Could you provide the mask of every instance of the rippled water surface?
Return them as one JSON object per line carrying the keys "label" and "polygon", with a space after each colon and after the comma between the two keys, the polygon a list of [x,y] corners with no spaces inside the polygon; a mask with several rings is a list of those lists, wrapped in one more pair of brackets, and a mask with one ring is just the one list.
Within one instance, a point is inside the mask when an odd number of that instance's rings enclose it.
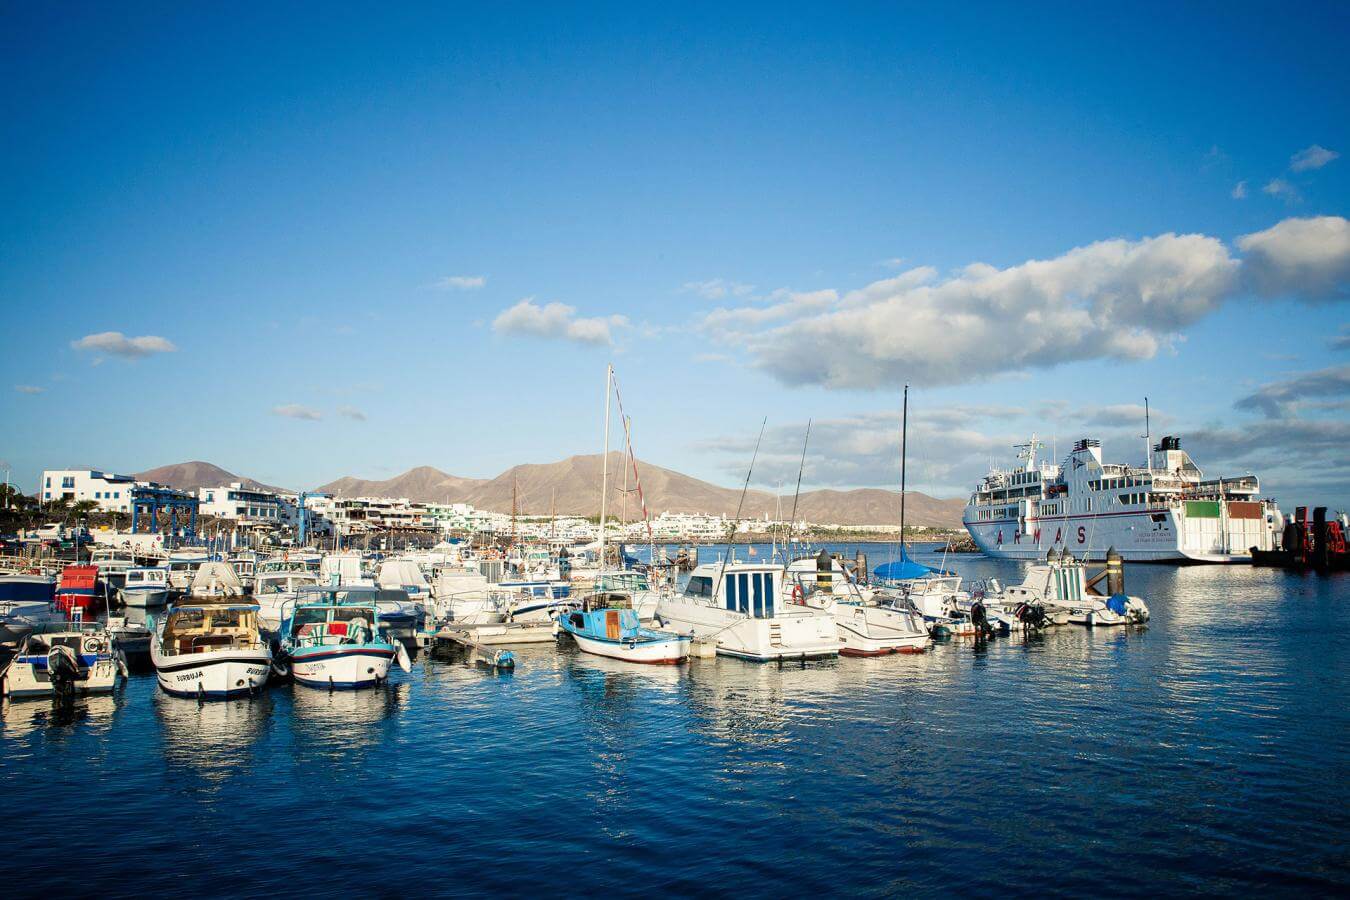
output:
{"label": "rippled water surface", "polygon": [[[505,893],[798,895],[812,893],[1108,894],[1279,891],[1325,893],[1350,888],[1350,577],[1297,576],[1246,567],[1133,567],[1127,573],[1129,592],[1147,597],[1154,616],[1148,629],[1091,631],[1069,627],[1037,638],[942,644],[922,655],[777,666],[720,659],[655,670],[581,655],[568,644],[519,649],[516,672],[501,676],[454,661],[424,658],[386,690],[344,695],[276,685],[257,700],[202,705],[161,695],[151,675],[137,675],[116,695],[57,707],[43,700],[7,703],[0,721],[0,810],[6,822],[7,895],[176,894],[180,895]],[[1017,563],[957,557],[962,575],[1019,580]]]}

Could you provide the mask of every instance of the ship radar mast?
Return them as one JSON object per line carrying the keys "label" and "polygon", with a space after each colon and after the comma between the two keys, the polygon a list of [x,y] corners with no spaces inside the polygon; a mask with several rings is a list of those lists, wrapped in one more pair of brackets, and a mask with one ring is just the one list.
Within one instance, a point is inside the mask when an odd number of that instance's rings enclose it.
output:
{"label": "ship radar mast", "polygon": [[1017,457],[1024,461],[1024,471],[1030,472],[1035,468],[1038,451],[1044,448],[1044,442],[1037,439],[1035,434],[1033,433],[1030,440],[1023,444],[1013,445],[1018,452]]}

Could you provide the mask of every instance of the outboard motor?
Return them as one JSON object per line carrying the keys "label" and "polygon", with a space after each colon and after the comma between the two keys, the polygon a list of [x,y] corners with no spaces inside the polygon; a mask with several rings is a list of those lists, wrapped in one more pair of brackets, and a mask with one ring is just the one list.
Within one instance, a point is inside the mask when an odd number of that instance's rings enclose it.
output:
{"label": "outboard motor", "polygon": [[985,637],[992,634],[992,628],[989,626],[986,609],[982,601],[977,600],[972,603],[970,610],[970,618],[976,632],[976,637]]}
{"label": "outboard motor", "polygon": [[79,665],[74,651],[67,646],[59,645],[51,648],[47,656],[47,665],[48,675],[56,692],[60,694],[72,692],[79,670]]}

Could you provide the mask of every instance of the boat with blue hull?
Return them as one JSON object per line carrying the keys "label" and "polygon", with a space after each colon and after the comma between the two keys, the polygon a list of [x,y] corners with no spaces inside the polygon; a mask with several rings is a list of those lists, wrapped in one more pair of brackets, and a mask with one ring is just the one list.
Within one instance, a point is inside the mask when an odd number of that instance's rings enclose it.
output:
{"label": "boat with blue hull", "polygon": [[301,589],[298,601],[282,623],[278,670],[289,669],[296,683],[310,687],[346,690],[377,686],[387,680],[390,667],[395,661],[406,673],[412,666],[406,648],[388,633],[378,614],[378,589],[365,586],[307,586]]}
{"label": "boat with blue hull", "polygon": [[677,664],[688,659],[692,639],[690,635],[650,629],[643,626],[635,609],[632,595],[625,592],[597,592],[583,598],[581,609],[564,613],[556,619],[558,628],[570,634],[584,652],[615,659],[648,664]]}

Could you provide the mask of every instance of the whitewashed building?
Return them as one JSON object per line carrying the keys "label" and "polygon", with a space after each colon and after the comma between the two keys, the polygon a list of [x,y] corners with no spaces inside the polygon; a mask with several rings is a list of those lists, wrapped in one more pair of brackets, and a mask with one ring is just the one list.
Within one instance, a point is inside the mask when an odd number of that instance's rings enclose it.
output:
{"label": "whitewashed building", "polygon": [[132,505],[132,491],[139,483],[131,476],[119,475],[96,470],[45,470],[42,477],[41,498],[43,503],[59,500],[66,500],[73,503],[88,500],[96,502],[100,510],[108,512],[130,512]]}
{"label": "whitewashed building", "polygon": [[251,524],[282,526],[290,517],[284,512],[285,502],[281,496],[273,492],[245,487],[240,481],[217,487],[205,487],[198,490],[201,514]]}

